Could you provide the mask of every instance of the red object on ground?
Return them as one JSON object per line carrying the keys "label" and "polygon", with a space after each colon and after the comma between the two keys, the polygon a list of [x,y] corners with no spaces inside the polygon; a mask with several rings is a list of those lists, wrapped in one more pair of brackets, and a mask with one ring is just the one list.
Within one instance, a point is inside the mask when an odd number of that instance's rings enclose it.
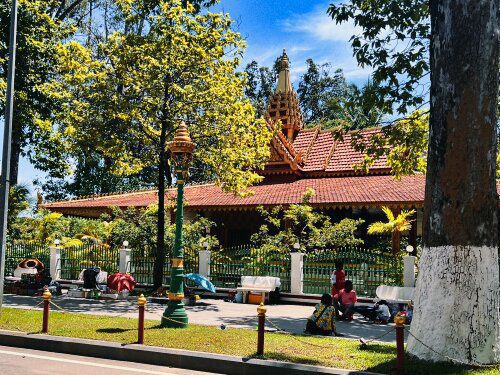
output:
{"label": "red object on ground", "polygon": [[115,290],[119,292],[126,289],[131,292],[134,290],[136,283],[134,279],[131,275],[123,273],[114,273],[116,274],[109,275],[107,280],[107,284],[108,288]]}

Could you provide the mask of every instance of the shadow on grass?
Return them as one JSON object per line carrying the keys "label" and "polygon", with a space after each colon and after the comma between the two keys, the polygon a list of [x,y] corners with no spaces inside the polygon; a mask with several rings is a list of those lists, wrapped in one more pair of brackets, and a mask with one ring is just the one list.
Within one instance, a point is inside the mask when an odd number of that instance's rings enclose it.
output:
{"label": "shadow on grass", "polygon": [[136,329],[128,329],[118,328],[112,327],[114,328],[102,328],[96,329],[96,332],[103,333],[107,333],[111,334],[122,333],[130,331],[136,331]]}
{"label": "shadow on grass", "polygon": [[[474,367],[461,366],[447,362],[432,362],[419,360],[406,354],[404,364],[404,370],[406,375],[429,375],[440,374],[459,375],[474,374]],[[389,361],[382,362],[374,366],[367,368],[366,371],[387,374],[397,374],[396,367],[396,358]],[[496,370],[492,368],[492,375]]]}
{"label": "shadow on grass", "polygon": [[285,362],[294,363],[298,363],[308,365],[315,365],[324,366],[324,363],[319,360],[313,358],[309,358],[303,357],[299,355],[293,355],[276,352],[270,351],[266,351],[264,357],[255,355],[251,356],[252,358],[255,356],[255,358],[262,359],[275,360]]}
{"label": "shadow on grass", "polygon": [[386,345],[375,343],[369,343],[366,347],[360,346],[360,350],[373,353],[382,354],[395,354],[395,348]]}

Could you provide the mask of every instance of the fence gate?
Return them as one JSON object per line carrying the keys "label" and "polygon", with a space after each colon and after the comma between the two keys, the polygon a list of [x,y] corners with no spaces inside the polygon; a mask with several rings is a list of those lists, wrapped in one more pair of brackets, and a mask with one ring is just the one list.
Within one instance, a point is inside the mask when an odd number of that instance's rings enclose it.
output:
{"label": "fence gate", "polygon": [[85,244],[83,245],[73,246],[61,249],[61,262],[60,266],[61,274],[61,279],[70,280],[77,280],[82,270],[92,267],[98,267],[109,274],[116,273],[119,269],[119,249],[107,245]]}
{"label": "fence gate", "polygon": [[335,261],[340,259],[344,264],[344,270],[346,274],[346,280],[351,280],[353,284],[358,296],[375,297],[375,292],[378,285],[402,285],[402,263],[397,256],[376,253],[362,248],[338,248],[319,252],[307,253],[304,257],[304,293],[316,294],[331,293],[330,275],[335,269]]}
{"label": "fence gate", "polygon": [[281,292],[290,292],[290,272],[291,264],[289,252],[281,252],[267,251],[264,249],[255,249],[250,246],[238,246],[236,247],[226,248],[219,252],[212,252],[210,268],[210,278],[213,284],[217,287],[236,288],[241,280],[241,276],[272,276],[279,277],[281,281]]}

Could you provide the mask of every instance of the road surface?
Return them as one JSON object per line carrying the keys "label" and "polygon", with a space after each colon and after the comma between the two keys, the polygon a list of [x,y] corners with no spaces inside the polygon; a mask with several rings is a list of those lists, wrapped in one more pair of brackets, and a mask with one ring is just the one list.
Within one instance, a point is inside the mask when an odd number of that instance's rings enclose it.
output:
{"label": "road surface", "polygon": [[184,375],[190,374],[197,375],[214,374],[206,372],[198,372],[190,370],[185,370],[161,366],[155,366],[122,361],[118,361],[71,355],[19,348],[0,346],[0,375],[78,375],[82,374],[95,375]]}

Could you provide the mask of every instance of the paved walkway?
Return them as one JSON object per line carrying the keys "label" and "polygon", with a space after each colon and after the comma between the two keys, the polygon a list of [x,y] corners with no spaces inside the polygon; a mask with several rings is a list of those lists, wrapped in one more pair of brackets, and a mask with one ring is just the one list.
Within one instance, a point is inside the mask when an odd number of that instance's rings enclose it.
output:
{"label": "paved walkway", "polygon": [[[189,322],[195,324],[219,326],[223,324],[229,329],[232,327],[237,328],[256,328],[257,305],[231,303],[218,299],[203,299],[194,306],[186,306]],[[136,302],[120,300],[109,301],[72,298],[65,296],[56,296],[52,301],[66,310],[73,312],[97,315],[120,316],[133,318],[137,317],[137,306]],[[281,304],[267,306],[267,316],[271,322],[283,330],[294,333],[302,333],[307,319],[314,309],[310,306]],[[338,322],[337,330],[349,338],[356,339],[362,338],[369,339],[375,339],[390,329],[394,325],[377,325],[369,323],[359,315],[355,315],[355,319],[351,322]],[[33,308],[41,299],[32,297],[13,295],[4,295],[4,306],[9,307],[26,309]],[[147,303],[146,319],[159,320],[166,306],[154,303]],[[395,332],[394,331],[379,339],[384,342],[395,342]],[[271,325],[267,324],[268,328],[273,329]]]}

